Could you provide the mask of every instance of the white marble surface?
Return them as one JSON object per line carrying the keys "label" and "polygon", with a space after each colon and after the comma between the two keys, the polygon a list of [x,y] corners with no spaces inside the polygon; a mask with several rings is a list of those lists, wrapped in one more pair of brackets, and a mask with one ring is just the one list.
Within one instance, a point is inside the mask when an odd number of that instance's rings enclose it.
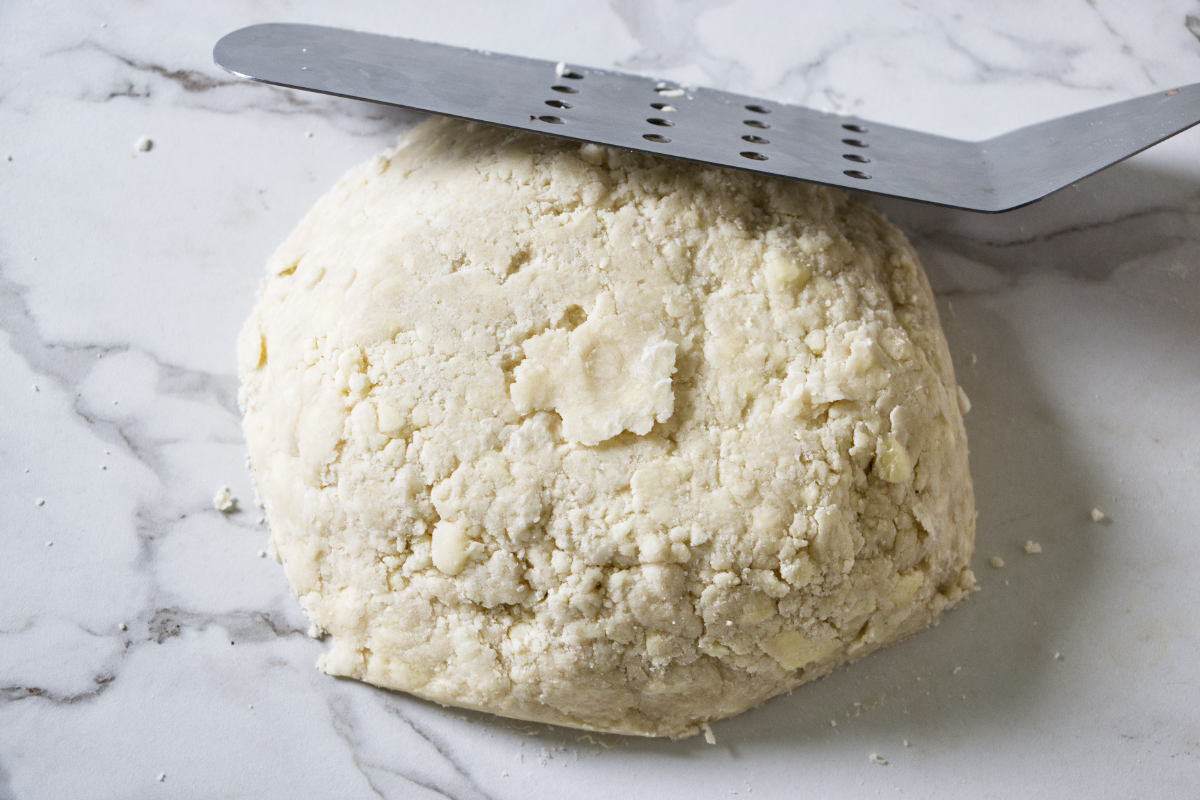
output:
{"label": "white marble surface", "polygon": [[[222,33],[255,21],[312,21],[622,69],[792,101],[972,138],[1063,113],[1200,80],[1200,6],[1181,0],[963,4],[704,2],[367,2],[348,8],[310,1],[35,3],[0,3],[0,594],[0,798],[427,797],[1123,797],[1194,797],[1200,782],[1200,581],[1200,150],[1200,131],[1191,131],[1031,208],[994,218],[892,202],[880,203],[913,237],[936,286],[960,378],[975,404],[968,421],[980,514],[976,567],[984,589],[936,629],[716,728],[717,746],[598,737],[467,714],[321,675],[312,666],[320,651],[272,559],[252,502],[235,405],[233,342],[269,251],[343,170],[387,145],[416,115],[241,83],[212,66],[209,49]],[[246,510],[224,516],[211,507],[213,489],[228,482]],[[1041,542],[1041,556],[1022,552],[1026,538]],[[1094,524],[1093,505],[1111,518]]]}

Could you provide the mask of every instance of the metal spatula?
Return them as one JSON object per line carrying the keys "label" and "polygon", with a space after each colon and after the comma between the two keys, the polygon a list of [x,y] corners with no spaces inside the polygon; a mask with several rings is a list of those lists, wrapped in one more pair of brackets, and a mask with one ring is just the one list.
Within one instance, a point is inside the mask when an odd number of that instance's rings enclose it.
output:
{"label": "metal spatula", "polygon": [[216,63],[235,74],[261,82],[426,111],[718,165],[978,211],[999,212],[1026,205],[1200,122],[1200,83],[1038,123],[983,141],[964,141],[713,89],[686,87],[629,74],[327,27],[293,24],[263,24],[240,29],[223,37],[213,49]]}

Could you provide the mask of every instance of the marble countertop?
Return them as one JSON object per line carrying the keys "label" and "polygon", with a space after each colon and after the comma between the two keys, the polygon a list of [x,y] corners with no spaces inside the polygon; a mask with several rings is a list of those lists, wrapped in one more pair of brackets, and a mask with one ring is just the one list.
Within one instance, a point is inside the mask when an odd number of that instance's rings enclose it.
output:
{"label": "marble countertop", "polygon": [[[637,740],[506,722],[323,676],[313,667],[320,650],[273,560],[251,496],[236,405],[234,340],[270,251],[341,172],[391,143],[416,114],[243,83],[211,65],[211,45],[226,31],[260,21],[317,22],[624,70],[775,98],[965,138],[1200,80],[1200,8],[1192,1],[955,4],[727,2],[367,2],[334,6],[314,0],[192,3],[72,2],[0,4],[0,702],[0,798],[609,797],[1183,797],[1200,787],[1200,583],[1191,571],[1200,558],[1200,138],[1194,129],[1027,209],[992,217],[883,200],[878,204],[911,235],[932,277],[960,380],[975,404],[967,419],[980,514],[976,565],[983,589],[935,629],[714,728],[718,744]],[[222,515],[211,502],[221,484],[240,498],[242,511]]]}

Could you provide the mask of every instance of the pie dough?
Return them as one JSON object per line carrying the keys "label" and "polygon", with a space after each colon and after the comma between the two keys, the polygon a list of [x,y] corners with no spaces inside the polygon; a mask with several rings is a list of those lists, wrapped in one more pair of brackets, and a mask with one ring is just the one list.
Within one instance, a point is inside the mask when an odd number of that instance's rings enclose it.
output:
{"label": "pie dough", "polygon": [[438,118],[417,127],[394,149],[353,170],[318,203],[271,259],[257,305],[240,338],[241,405],[255,479],[289,583],[316,627],[331,637],[321,669],[444,703],[529,720],[621,733],[684,737],[925,627],[970,592],[975,513],[958,389],[930,290],[912,248],[898,230],[860,200],[827,188]]}

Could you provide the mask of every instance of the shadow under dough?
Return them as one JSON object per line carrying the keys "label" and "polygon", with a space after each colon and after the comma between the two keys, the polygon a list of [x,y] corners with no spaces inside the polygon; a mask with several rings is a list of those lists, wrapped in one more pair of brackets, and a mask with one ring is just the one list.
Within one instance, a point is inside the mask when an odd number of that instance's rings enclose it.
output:
{"label": "shadow under dough", "polygon": [[[1073,453],[1026,365],[1019,338],[1011,336],[1005,319],[984,309],[973,308],[969,320],[960,310],[956,322],[946,325],[955,353],[977,352],[986,369],[972,370],[960,362],[958,378],[976,404],[966,419],[979,518],[974,565],[982,589],[945,617],[938,627],[917,635],[719,726],[717,736],[748,747],[800,747],[806,758],[843,747],[847,735],[897,746],[902,739],[926,742],[969,736],[974,725],[1020,727],[1020,720],[1040,708],[1039,682],[1054,667],[1054,631],[1069,627],[1077,615],[1086,613],[1089,594],[1097,589],[1092,579],[1095,554],[1086,539],[1073,546],[1070,568],[1052,576],[1035,557],[1019,554],[1021,542],[1053,538],[1063,528],[1064,514],[1078,514],[1077,504],[1065,499],[1089,495],[1089,467]],[[992,553],[1003,553],[1008,565],[999,571],[986,564]]]}

